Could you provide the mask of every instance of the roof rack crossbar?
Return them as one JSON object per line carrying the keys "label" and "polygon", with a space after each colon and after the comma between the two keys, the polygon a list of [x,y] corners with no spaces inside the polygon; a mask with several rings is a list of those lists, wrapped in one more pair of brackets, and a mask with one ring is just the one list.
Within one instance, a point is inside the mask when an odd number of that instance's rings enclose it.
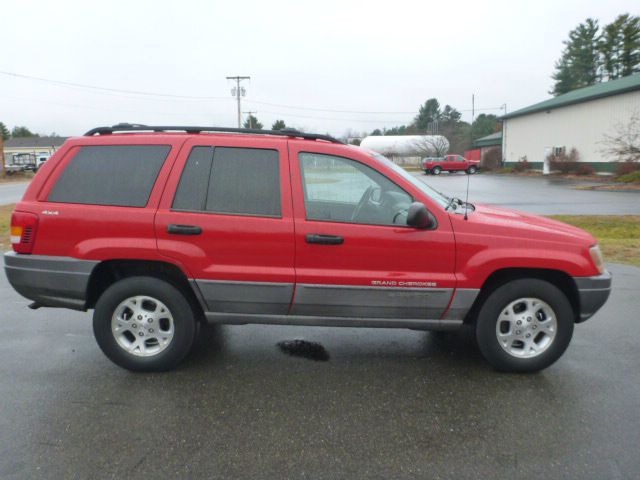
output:
{"label": "roof rack crossbar", "polygon": [[90,130],[84,134],[85,136],[106,135],[116,132],[143,132],[147,131],[156,132],[165,132],[176,131],[194,134],[198,134],[204,132],[233,133],[282,136],[314,140],[322,140],[333,143],[342,144],[345,143],[328,135],[302,132],[294,129],[270,130],[201,126],[152,126],[137,124],[122,123],[109,127],[97,127]]}

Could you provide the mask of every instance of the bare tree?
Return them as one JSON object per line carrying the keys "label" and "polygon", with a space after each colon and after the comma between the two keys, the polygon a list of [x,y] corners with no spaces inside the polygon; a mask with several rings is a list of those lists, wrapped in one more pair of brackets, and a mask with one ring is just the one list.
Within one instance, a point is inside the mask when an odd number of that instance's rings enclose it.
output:
{"label": "bare tree", "polygon": [[438,135],[432,136],[423,136],[412,143],[415,148],[421,155],[430,156],[442,157],[448,152],[450,145],[448,140],[444,136]]}
{"label": "bare tree", "polygon": [[617,123],[614,128],[614,135],[605,134],[602,141],[598,142],[604,146],[600,151],[606,156],[615,158],[616,160],[624,162],[636,162],[640,161],[640,112],[636,111],[632,115],[627,124]]}

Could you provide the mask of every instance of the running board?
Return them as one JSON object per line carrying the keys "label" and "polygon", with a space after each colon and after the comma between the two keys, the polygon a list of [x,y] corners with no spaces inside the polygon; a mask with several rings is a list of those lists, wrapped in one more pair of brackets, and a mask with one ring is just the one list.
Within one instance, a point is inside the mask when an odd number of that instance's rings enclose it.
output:
{"label": "running board", "polygon": [[227,324],[261,324],[284,325],[311,326],[342,327],[385,328],[401,328],[417,330],[447,331],[459,329],[463,324],[463,320],[402,319],[370,318],[344,317],[330,317],[295,315],[269,315],[234,313],[220,313],[208,312],[204,314],[210,323]]}

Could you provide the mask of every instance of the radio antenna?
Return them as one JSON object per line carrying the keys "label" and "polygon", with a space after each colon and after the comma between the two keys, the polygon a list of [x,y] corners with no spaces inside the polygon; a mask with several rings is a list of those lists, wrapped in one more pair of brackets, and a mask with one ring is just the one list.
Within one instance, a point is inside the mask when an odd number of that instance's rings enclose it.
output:
{"label": "radio antenna", "polygon": [[[465,206],[464,221],[468,220],[468,204],[470,177],[471,175],[469,171],[467,171],[467,184],[466,191]],[[475,112],[475,94],[472,94],[472,99],[471,122],[471,139],[473,142],[473,127]]]}

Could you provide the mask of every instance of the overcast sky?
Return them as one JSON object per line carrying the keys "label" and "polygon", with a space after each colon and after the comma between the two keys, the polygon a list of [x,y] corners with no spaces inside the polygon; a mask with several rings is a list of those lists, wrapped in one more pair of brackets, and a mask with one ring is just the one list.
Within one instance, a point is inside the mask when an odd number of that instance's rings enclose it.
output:
{"label": "overcast sky", "polygon": [[431,96],[464,112],[464,119],[470,119],[471,95],[475,93],[477,112],[500,113],[503,103],[511,111],[545,99],[552,84],[550,77],[568,31],[590,15],[605,24],[621,13],[638,14],[638,1],[563,0],[458,2],[392,1],[194,1],[13,1],[2,3],[0,71],[110,89],[201,98],[177,98],[76,88],[0,74],[0,120],[9,126],[24,125],[41,134],[77,135],[95,126],[127,121],[140,123],[236,126],[236,107],[226,75],[249,75],[242,111],[254,111],[267,129],[276,118],[311,131],[340,135],[350,128],[359,132],[409,123],[420,105]]}

